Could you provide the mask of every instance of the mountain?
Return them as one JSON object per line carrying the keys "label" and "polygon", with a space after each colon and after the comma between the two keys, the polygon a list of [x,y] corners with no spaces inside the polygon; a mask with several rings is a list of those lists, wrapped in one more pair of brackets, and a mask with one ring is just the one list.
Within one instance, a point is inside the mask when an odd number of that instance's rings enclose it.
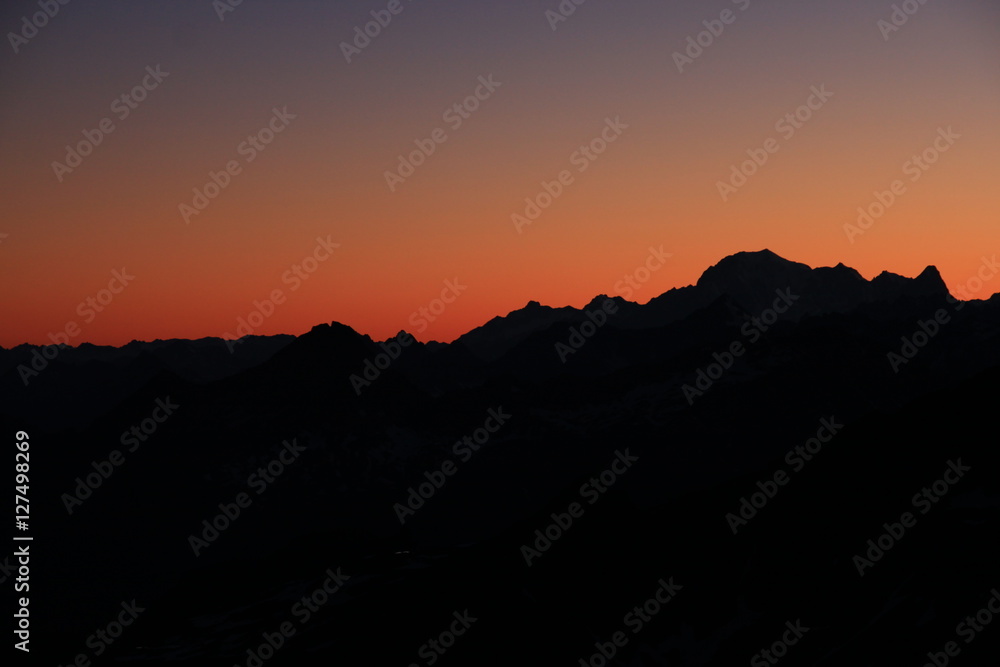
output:
{"label": "mountain", "polygon": [[[294,340],[293,335],[249,336],[234,345],[220,339],[133,341],[121,347],[99,346],[86,343],[76,346],[49,346],[21,345],[9,350],[0,348],[0,391],[6,398],[4,408],[7,414],[52,426],[66,426],[90,420],[133,393],[160,374],[172,374],[193,382],[212,382],[236,375],[265,361]],[[61,407],[57,410],[51,409],[56,403]]]}
{"label": "mountain", "polygon": [[525,307],[511,312],[504,316],[497,316],[485,324],[461,336],[458,340],[473,353],[485,360],[493,360],[532,333],[546,328],[557,322],[570,321],[579,316],[579,311],[571,307],[554,308],[542,305],[536,301],[530,301]]}
{"label": "mountain", "polygon": [[944,296],[948,294],[947,288],[935,266],[927,267],[917,278],[910,279],[886,272],[868,282],[855,270],[840,264],[831,268],[825,267],[813,269],[804,264],[788,261],[767,250],[754,253],[740,253],[726,258],[704,272],[696,286],[712,295],[727,294],[753,312],[765,310],[773,301],[774,285],[783,285],[801,297],[792,315],[796,320],[806,316],[849,311],[864,304]]}
{"label": "mountain", "polygon": [[[477,619],[440,661],[473,665],[585,664],[621,631],[614,660],[623,665],[745,664],[798,620],[811,630],[786,658],[789,665],[919,664],[955,637],[955,623],[983,607],[1000,574],[998,454],[990,423],[1000,392],[1000,298],[956,303],[931,266],[915,279],[885,274],[869,281],[845,266],[811,268],[765,252],[735,254],[705,272],[697,284],[669,291],[642,305],[602,294],[582,308],[552,308],[533,302],[448,344],[414,342],[406,332],[381,342],[334,321],[295,338],[247,339],[230,354],[222,341],[161,342],[114,349],[66,348],[26,388],[8,363],[0,421],[9,433],[30,432],[33,536],[32,627],[45,639],[36,656],[57,665],[96,654],[86,640],[133,600],[147,611],[99,656],[108,663],[281,665],[426,664],[430,644],[464,612]],[[994,665],[999,639],[987,632],[962,649],[962,664]],[[629,612],[654,597],[666,581],[681,586],[669,604],[652,603],[638,633]],[[339,570],[349,576],[335,592],[323,591],[324,582]],[[269,644],[286,621],[295,632]]]}
{"label": "mountain", "polygon": [[[705,315],[707,331],[719,331],[714,322],[720,318],[741,323],[768,311],[783,292],[795,303],[781,319],[797,321],[806,317],[849,312],[867,306],[883,305],[872,312],[884,312],[889,305],[935,302],[950,295],[936,268],[928,266],[916,279],[885,272],[868,282],[856,270],[843,266],[812,268],[764,250],[732,254],[705,271],[695,285],[672,289],[640,305],[617,296],[599,295],[583,308],[545,306],[536,301],[465,333],[450,345],[413,343],[387,375],[398,379],[403,372],[407,383],[435,395],[451,384],[477,384],[500,369],[534,378],[562,373],[568,360],[574,372],[588,372],[580,361],[609,352],[600,343],[588,353],[557,356],[548,353],[558,344],[568,341],[573,329],[589,321],[589,315],[608,308],[608,329],[656,332],[711,308],[722,309],[713,316]],[[0,386],[10,398],[4,408],[7,414],[60,426],[80,423],[100,415],[163,372],[194,383],[209,383],[234,377],[279,357],[271,368],[307,368],[314,377],[320,371],[339,376],[352,364],[354,376],[381,351],[376,342],[339,323],[318,326],[304,336],[249,336],[236,343],[216,338],[144,342],[134,341],[120,348],[85,344],[75,347],[64,346],[49,360],[54,347],[22,345],[10,350],[0,349]],[[605,356],[594,363],[593,372],[627,366],[639,357],[658,358],[664,353],[658,335],[622,334],[633,339],[617,356]],[[666,335],[704,336],[692,324],[668,331]],[[48,407],[56,403],[65,405],[56,415]],[[279,381],[284,386],[295,381],[286,377]],[[387,390],[382,382],[376,392]]]}
{"label": "mountain", "polygon": [[[916,278],[911,279],[886,272],[869,282],[855,270],[840,264],[835,267],[811,268],[805,264],[789,261],[766,249],[758,252],[741,252],[725,258],[705,271],[694,286],[673,289],[641,305],[626,301],[619,296],[613,297],[618,311],[614,317],[615,326],[627,329],[652,329],[679,321],[724,296],[732,300],[735,306],[748,313],[758,314],[772,306],[779,290],[789,290],[797,299],[789,317],[797,320],[807,316],[847,312],[866,304],[912,299],[918,300],[947,296],[947,288],[935,267],[928,267]],[[551,308],[534,301],[504,317],[497,317],[458,338],[457,342],[485,361],[493,361],[532,334],[545,330],[556,324],[578,324],[584,321],[586,311],[599,310],[607,297],[602,295],[583,308]]]}

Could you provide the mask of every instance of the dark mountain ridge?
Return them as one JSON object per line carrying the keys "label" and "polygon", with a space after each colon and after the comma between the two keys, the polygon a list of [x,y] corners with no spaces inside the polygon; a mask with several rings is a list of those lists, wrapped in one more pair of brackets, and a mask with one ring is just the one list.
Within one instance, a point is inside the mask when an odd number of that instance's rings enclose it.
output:
{"label": "dark mountain ridge", "polygon": [[[643,305],[600,296],[582,309],[529,305],[446,344],[373,340],[340,323],[323,324],[292,340],[247,339],[234,348],[243,369],[224,369],[214,378],[174,372],[171,360],[148,349],[124,362],[61,355],[26,388],[8,367],[0,424],[32,432],[33,512],[39,543],[60,545],[38,553],[37,623],[46,636],[41,652],[55,664],[69,664],[103,616],[133,597],[150,612],[105,659],[150,664],[240,664],[328,567],[343,566],[349,584],[267,664],[326,665],[333,654],[350,664],[411,664],[418,648],[454,610],[474,609],[482,621],[447,659],[456,664],[572,664],[621,626],[622,613],[653,593],[658,578],[675,576],[686,590],[616,658],[624,665],[745,663],[787,619],[801,617],[816,628],[791,664],[892,664],[926,655],[915,635],[937,648],[1000,576],[1000,508],[996,440],[989,427],[1000,374],[1000,300],[956,302],[931,267],[913,279],[884,274],[868,282],[845,266],[811,269],[765,252],[742,254],[722,261],[693,286],[672,290]],[[957,456],[974,470],[862,580],[851,559]],[[529,568],[521,552],[626,450],[638,460]],[[123,445],[130,430],[148,418],[160,400],[180,406],[70,513],[66,499]],[[795,473],[740,534],[732,534],[725,518],[779,470]],[[196,556],[189,541],[241,493],[251,493],[252,503]],[[293,441],[303,450],[258,496],[249,478]],[[798,473],[786,456],[815,436],[825,422],[843,429]],[[229,353],[218,340],[165,345],[189,355]],[[991,665],[987,635],[961,657],[966,665]],[[434,488],[403,523],[398,508],[428,483]],[[508,415],[498,429],[484,430],[496,415]],[[596,325],[595,308],[608,316]]]}

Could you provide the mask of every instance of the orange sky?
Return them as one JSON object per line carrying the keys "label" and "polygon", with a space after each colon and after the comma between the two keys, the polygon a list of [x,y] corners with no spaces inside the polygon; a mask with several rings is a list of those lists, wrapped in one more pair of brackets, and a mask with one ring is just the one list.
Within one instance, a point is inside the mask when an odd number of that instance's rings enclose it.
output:
{"label": "orange sky", "polygon": [[[334,319],[380,340],[406,328],[423,340],[447,340],[533,299],[549,305],[583,305],[644,263],[651,245],[673,255],[632,298],[642,303],[674,286],[692,284],[709,265],[736,251],[763,249],[815,266],[846,263],[870,278],[886,269],[911,277],[933,263],[953,288],[974,275],[984,257],[1000,252],[1000,189],[994,184],[1000,145],[1000,12],[980,2],[927,3],[886,41],[876,23],[890,16],[892,2],[804,2],[792,7],[738,3],[587,3],[553,31],[544,14],[557,2],[527,2],[511,8],[487,2],[428,1],[410,4],[348,65],[339,45],[386,2],[330,7],[317,3],[245,3],[220,21],[208,2],[149,7],[70,3],[15,53],[9,43],[0,59],[0,143],[4,213],[0,225],[2,346],[45,342],[72,321],[81,327],[72,344],[227,335],[277,288],[286,299],[253,333],[300,333]],[[678,72],[672,55],[726,7],[737,17],[683,73]],[[107,116],[116,128],[60,183],[51,165]],[[448,136],[406,181],[390,192],[384,175],[438,127]],[[186,222],[178,208],[232,159],[241,169],[205,210]],[[898,178],[906,189],[869,230],[850,241],[843,228]],[[573,182],[520,234],[510,217],[567,169]],[[779,149],[725,202],[718,182],[771,137]],[[239,146],[268,124],[275,106],[297,116],[251,162]],[[811,87],[822,85],[834,95],[788,138],[774,123],[808,101]],[[79,308],[123,267],[136,278],[89,322]],[[111,104],[157,65],[169,74],[123,119]],[[468,286],[424,331],[415,331],[410,316],[439,297],[446,279]],[[583,172],[574,152],[600,135],[609,117],[629,126]],[[297,289],[283,275],[315,250],[319,236],[340,245]],[[455,129],[443,114],[492,75],[500,85]],[[908,160],[932,147],[941,127],[960,135],[916,181]],[[38,9],[34,3],[14,2],[0,12],[5,34]],[[979,297],[1000,291],[987,283]]]}

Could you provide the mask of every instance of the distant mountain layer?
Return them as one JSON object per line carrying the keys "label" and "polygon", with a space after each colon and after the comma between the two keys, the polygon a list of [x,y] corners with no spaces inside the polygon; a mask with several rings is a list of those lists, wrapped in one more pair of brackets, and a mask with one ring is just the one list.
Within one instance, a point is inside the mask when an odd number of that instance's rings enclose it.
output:
{"label": "distant mountain layer", "polygon": [[[786,260],[768,250],[756,252],[743,252],[727,257],[703,273],[696,285],[671,290],[642,305],[614,297],[618,310],[614,319],[616,326],[629,329],[646,329],[658,327],[680,320],[726,295],[747,313],[759,313],[774,304],[776,289],[787,289],[800,298],[789,313],[791,319],[798,320],[806,316],[848,312],[865,304],[947,295],[947,288],[936,268],[929,266],[916,278],[912,279],[886,272],[868,282],[855,270],[840,264],[835,267],[813,269],[804,264]],[[529,335],[562,320],[581,321],[585,314],[572,308],[549,308],[532,301],[524,308],[494,319],[460,337],[458,341],[484,359],[495,359]],[[607,297],[601,295],[585,307],[584,311],[598,308]]]}
{"label": "distant mountain layer", "polygon": [[[807,317],[849,312],[882,303],[884,310],[921,300],[947,298],[949,292],[935,267],[928,267],[914,279],[886,272],[869,281],[845,265],[814,269],[766,250],[733,254],[705,271],[695,285],[669,290],[644,305],[601,294],[582,309],[570,307],[552,308],[531,300],[525,307],[489,321],[448,344],[414,344],[398,367],[418,369],[416,382],[427,389],[448,381],[479,382],[486,368],[499,363],[520,345],[523,349],[504,361],[506,370],[545,374],[561,372],[560,360],[551,349],[567,337],[560,332],[568,326],[580,325],[604,311],[609,327],[623,331],[652,331],[695,317],[670,335],[698,337],[725,324],[738,324],[763,313],[780,301],[790,304],[780,319],[798,322]],[[59,349],[24,344],[10,350],[0,349],[0,386],[10,398],[3,409],[9,414],[40,420],[54,418],[48,407],[52,396],[75,396],[62,414],[71,421],[96,416],[107,403],[122,399],[163,372],[198,384],[222,380],[261,365],[280,353],[290,358],[301,354],[313,359],[330,357],[336,372],[355,373],[365,359],[380,353],[375,342],[341,323],[318,327],[304,336],[249,336],[237,344],[217,338],[129,343],[119,348],[86,344]],[[634,357],[626,353],[593,361],[596,368],[620,367]],[[52,368],[59,368],[59,387],[54,387]],[[647,350],[643,342],[633,352]]]}
{"label": "distant mountain layer", "polygon": [[[56,425],[64,423],[63,419],[75,420],[91,418],[101,413],[108,403],[123,399],[160,374],[167,373],[192,382],[211,382],[235,375],[264,362],[296,338],[288,335],[246,337],[236,344],[217,338],[190,340],[159,340],[151,342],[133,341],[122,347],[98,346],[87,343],[74,347],[20,345],[10,350],[0,349],[0,387],[7,398],[5,413]],[[59,403],[59,410],[53,410],[54,401]]]}

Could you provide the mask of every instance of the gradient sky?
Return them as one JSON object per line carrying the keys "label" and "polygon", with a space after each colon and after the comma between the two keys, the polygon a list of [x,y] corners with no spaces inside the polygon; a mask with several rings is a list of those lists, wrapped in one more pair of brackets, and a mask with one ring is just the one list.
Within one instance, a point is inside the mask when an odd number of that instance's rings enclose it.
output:
{"label": "gradient sky", "polygon": [[[933,263],[952,287],[965,284],[986,257],[1000,252],[1000,188],[996,184],[1000,139],[1000,7],[978,0],[930,0],[885,40],[877,21],[891,19],[892,1],[688,2],[588,0],[553,31],[546,14],[558,1],[401,0],[402,11],[348,64],[339,46],[389,2],[246,1],[220,19],[211,0],[175,2],[69,2],[15,52],[9,37],[39,5],[21,0],[2,3],[0,63],[0,152],[2,159],[0,346],[45,342],[72,321],[81,328],[71,343],[123,344],[131,340],[225,336],[276,288],[287,298],[253,333],[303,333],[316,324],[336,320],[381,340],[405,328],[422,340],[447,340],[530,301],[580,307],[644,263],[652,245],[673,255],[632,298],[643,303],[672,287],[694,283],[703,270],[734,251],[767,249],[814,266],[848,263],[870,279],[885,269],[912,277]],[[438,127],[449,137],[394,193],[383,175]],[[243,171],[187,225],[178,207],[234,158]],[[539,218],[518,233],[510,217],[566,168],[574,180]],[[726,202],[716,184],[772,136],[781,148]],[[849,240],[844,228],[898,178],[907,190],[865,234]],[[727,8],[736,19],[681,73],[672,56]],[[106,117],[116,128],[60,183],[52,167]],[[574,151],[598,136],[610,116],[629,126],[582,174],[570,161]],[[237,147],[267,124],[276,106],[297,117],[249,164]],[[502,84],[456,131],[441,116],[491,75]],[[468,288],[424,331],[413,328],[410,316],[439,296],[445,281],[457,279]],[[111,104],[158,65],[170,75],[121,121]],[[341,245],[296,291],[282,276],[315,249],[318,236]],[[834,95],[788,139],[774,123],[801,105],[819,84]],[[907,160],[933,146],[940,127],[961,135],[915,183],[904,171]],[[89,322],[77,307],[98,293],[121,267],[136,278]],[[1000,282],[982,287],[979,298],[1000,291]]]}

